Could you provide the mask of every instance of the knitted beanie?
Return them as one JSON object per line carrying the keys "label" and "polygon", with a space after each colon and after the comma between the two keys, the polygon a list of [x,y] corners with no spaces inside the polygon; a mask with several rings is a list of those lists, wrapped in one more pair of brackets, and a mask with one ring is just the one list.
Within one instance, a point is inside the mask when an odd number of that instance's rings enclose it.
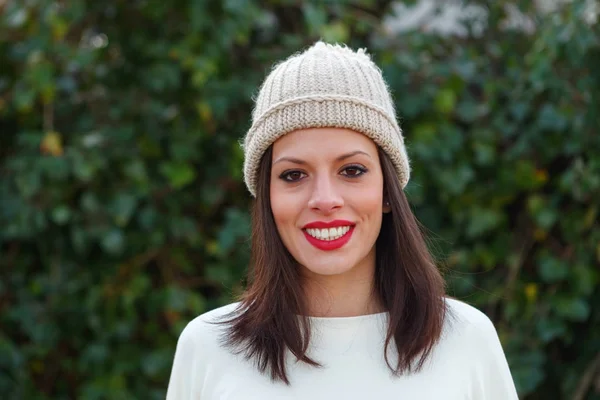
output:
{"label": "knitted beanie", "polygon": [[345,46],[327,44],[319,41],[302,53],[298,53],[275,65],[260,88],[252,115],[252,124],[244,139],[244,180],[252,196],[256,197],[257,174],[261,158],[268,147],[283,135],[299,129],[324,127],[345,128],[361,133],[370,138],[386,152],[395,167],[402,189],[409,181],[410,169],[401,129],[397,123],[393,101],[380,71],[363,48],[356,52]]}

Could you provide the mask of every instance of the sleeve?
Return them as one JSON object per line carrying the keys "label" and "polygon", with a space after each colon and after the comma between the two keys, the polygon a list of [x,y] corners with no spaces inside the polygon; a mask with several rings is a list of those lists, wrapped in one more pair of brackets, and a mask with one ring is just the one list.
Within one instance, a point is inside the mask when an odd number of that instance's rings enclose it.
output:
{"label": "sleeve", "polygon": [[509,366],[496,330],[492,322],[485,314],[481,313],[480,317],[472,327],[475,331],[473,337],[472,355],[475,359],[473,375],[473,379],[471,383],[472,391],[472,399],[485,400],[518,400],[518,396],[510,370]]}
{"label": "sleeve", "polygon": [[181,334],[178,340],[166,396],[166,400],[199,400],[203,379],[202,363],[200,362],[198,350],[199,349],[198,336],[192,324],[188,324]]}

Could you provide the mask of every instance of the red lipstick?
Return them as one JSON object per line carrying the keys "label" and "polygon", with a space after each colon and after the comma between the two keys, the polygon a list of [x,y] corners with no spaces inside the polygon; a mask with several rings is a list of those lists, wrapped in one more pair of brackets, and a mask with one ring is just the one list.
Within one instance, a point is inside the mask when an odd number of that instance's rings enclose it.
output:
{"label": "red lipstick", "polygon": [[[317,221],[306,224],[303,228],[303,232],[308,242],[320,250],[329,251],[337,249],[345,245],[350,239],[353,233],[355,224],[349,221],[341,220],[328,221],[330,222]],[[339,227],[341,226],[348,226],[350,227],[349,231],[339,238],[334,240],[322,240],[314,237],[307,233],[306,229],[322,229]]]}
{"label": "red lipstick", "polygon": [[353,227],[355,224],[349,221],[345,220],[335,220],[327,222],[321,221],[317,221],[306,224],[302,229],[307,229],[311,228],[322,229],[336,227],[345,226],[349,226]]}

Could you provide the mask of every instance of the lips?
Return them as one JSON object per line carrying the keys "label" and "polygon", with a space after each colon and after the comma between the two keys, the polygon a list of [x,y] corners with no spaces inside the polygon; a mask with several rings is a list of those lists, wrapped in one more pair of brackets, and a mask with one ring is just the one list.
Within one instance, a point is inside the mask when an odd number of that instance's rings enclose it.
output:
{"label": "lips", "polygon": [[337,249],[345,245],[350,239],[353,233],[355,224],[349,221],[343,220],[335,220],[333,221],[317,221],[306,224],[303,228],[303,232],[308,242],[320,250],[329,251]]}
{"label": "lips", "polygon": [[317,229],[333,228],[345,226],[354,226],[355,224],[350,221],[344,220],[334,220],[329,222],[321,221],[316,221],[306,224],[302,229],[316,228]]}

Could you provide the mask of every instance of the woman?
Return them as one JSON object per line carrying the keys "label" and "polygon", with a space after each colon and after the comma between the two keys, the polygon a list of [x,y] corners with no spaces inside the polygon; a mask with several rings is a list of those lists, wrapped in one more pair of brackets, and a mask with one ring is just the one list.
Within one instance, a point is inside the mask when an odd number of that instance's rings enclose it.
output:
{"label": "woman", "polygon": [[445,297],[443,281],[426,247],[403,190],[409,179],[409,162],[389,91],[380,71],[365,52],[319,42],[307,50],[291,57],[275,67],[262,85],[253,114],[253,123],[244,140],[244,179],[253,198],[251,268],[248,287],[241,301],[203,314],[188,324],[179,339],[167,396],[169,400],[200,399],[447,399],[517,399],[517,395],[495,327],[483,313],[464,303]]}

